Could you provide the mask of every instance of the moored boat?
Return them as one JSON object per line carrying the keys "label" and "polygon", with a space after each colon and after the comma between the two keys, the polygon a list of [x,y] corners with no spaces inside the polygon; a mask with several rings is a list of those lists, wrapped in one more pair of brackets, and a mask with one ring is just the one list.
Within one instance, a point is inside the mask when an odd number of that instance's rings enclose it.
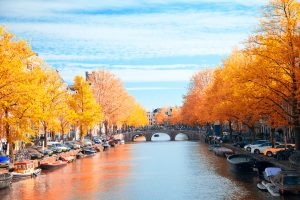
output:
{"label": "moored boat", "polygon": [[85,155],[81,152],[79,152],[76,156],[77,159],[80,159],[85,157]]}
{"label": "moored boat", "polygon": [[274,176],[270,178],[272,184],[276,186],[282,194],[286,192],[295,193],[300,193],[300,176],[299,172],[293,171],[281,171],[281,172]]}
{"label": "moored boat", "polygon": [[235,169],[243,171],[253,171],[253,168],[252,170],[255,160],[255,159],[249,155],[243,154],[235,154],[228,157],[227,156],[227,160]]}
{"label": "moored boat", "polygon": [[69,163],[70,162],[74,161],[76,158],[76,156],[63,156],[61,157],[60,157],[62,161],[65,161]]}
{"label": "moored boat", "polygon": [[109,140],[108,143],[110,146],[111,147],[115,147],[115,145],[116,145],[114,140]]}
{"label": "moored boat", "polygon": [[39,168],[35,169],[33,161],[22,161],[20,162],[15,162],[14,165],[14,171],[10,174],[12,174],[14,179],[16,178],[20,178],[33,177],[38,176],[41,171]]}
{"label": "moored boat", "polygon": [[257,187],[261,190],[267,190],[267,187],[263,184],[260,182],[258,184],[257,182]]}
{"label": "moored boat", "polygon": [[13,177],[11,173],[5,172],[7,173],[1,173],[0,176],[0,189],[3,189],[9,187],[11,183],[12,179],[12,177]]}
{"label": "moored boat", "polygon": [[44,170],[53,170],[64,166],[67,165],[67,161],[57,161],[53,162],[45,163],[47,162],[43,163],[41,163],[40,167]]}
{"label": "moored boat", "polygon": [[280,196],[279,190],[278,187],[277,187],[273,184],[268,184],[268,186],[266,187],[268,191],[271,195],[276,197]]}
{"label": "moored boat", "polygon": [[93,155],[97,152],[94,148],[88,147],[86,147],[82,149],[82,153],[86,155]]}
{"label": "moored boat", "polygon": [[271,181],[270,179],[274,176],[280,173],[281,172],[281,168],[275,167],[269,167],[265,168],[265,169],[263,173],[263,176],[266,181]]}
{"label": "moored boat", "polygon": [[263,175],[266,169],[269,168],[274,168],[274,164],[271,163],[267,161],[259,160],[255,160],[253,168],[254,171],[258,172],[259,175]]}
{"label": "moored boat", "polygon": [[109,146],[108,142],[104,142],[106,143],[103,143],[102,147],[103,145],[103,151],[105,151],[109,149],[110,148],[110,144]]}
{"label": "moored boat", "polygon": [[263,180],[262,182],[257,184],[257,187],[261,190],[266,190],[273,196],[280,196],[280,194],[278,188],[273,184],[267,181]]}
{"label": "moored boat", "polygon": [[225,154],[233,154],[233,151],[231,149],[223,147],[219,147],[221,148],[214,148],[213,151],[215,154],[216,155],[220,156],[225,157]]}
{"label": "moored boat", "polygon": [[8,168],[10,163],[9,157],[5,155],[2,155],[1,151],[0,153],[0,168]]}
{"label": "moored boat", "polygon": [[222,147],[218,144],[212,144],[210,145],[209,145],[208,149],[209,151],[213,151],[213,149]]}

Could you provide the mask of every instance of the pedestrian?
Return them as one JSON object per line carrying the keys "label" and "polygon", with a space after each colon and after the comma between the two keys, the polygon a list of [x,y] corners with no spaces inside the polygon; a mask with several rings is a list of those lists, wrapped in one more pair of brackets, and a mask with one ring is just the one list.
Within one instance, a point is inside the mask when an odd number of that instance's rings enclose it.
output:
{"label": "pedestrian", "polygon": [[5,155],[7,151],[7,145],[8,144],[4,143],[2,145],[3,147],[3,151]]}

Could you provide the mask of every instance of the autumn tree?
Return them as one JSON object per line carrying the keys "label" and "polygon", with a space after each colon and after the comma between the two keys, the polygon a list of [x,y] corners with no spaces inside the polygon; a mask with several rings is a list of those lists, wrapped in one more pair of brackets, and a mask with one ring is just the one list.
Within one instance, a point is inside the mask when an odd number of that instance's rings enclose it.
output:
{"label": "autumn tree", "polygon": [[36,93],[39,97],[36,103],[38,106],[39,115],[38,119],[43,127],[44,135],[44,145],[47,146],[48,134],[50,130],[53,134],[57,130],[58,130],[60,126],[59,115],[62,115],[62,112],[67,113],[65,109],[67,104],[67,86],[62,80],[57,71],[47,68],[41,72],[40,79],[40,87],[41,85],[40,91]]}
{"label": "autumn tree", "polygon": [[101,106],[103,110],[103,121],[105,128],[105,133],[109,135],[109,127],[114,127],[119,124],[120,124],[129,116],[131,111],[135,108],[135,102],[132,97],[129,96],[120,79],[110,72],[106,70],[100,70],[94,71],[88,75],[88,80],[91,84],[95,100]]}
{"label": "autumn tree", "polygon": [[154,117],[155,117],[155,120],[158,125],[163,125],[166,121],[167,123],[168,117],[167,112],[167,108],[163,107],[164,108],[160,108],[157,113],[156,113]]}
{"label": "autumn tree", "polygon": [[177,125],[182,124],[182,113],[181,108],[173,107],[172,110],[170,118],[169,116],[169,121],[170,125]]}
{"label": "autumn tree", "polygon": [[36,99],[34,91],[38,90],[37,80],[35,74],[39,67],[38,64],[34,63],[32,58],[36,55],[31,49],[29,45],[23,40],[19,40],[15,39],[13,34],[11,34],[2,26],[0,29],[0,112],[2,116],[1,122],[3,126],[2,132],[3,131],[9,145],[10,154],[12,155],[13,151],[13,144],[15,140],[28,141],[27,134],[31,134],[33,132],[30,119],[35,114],[34,103]]}
{"label": "autumn tree", "polygon": [[297,150],[300,150],[300,121],[299,117],[300,113],[299,84],[300,74],[299,67],[299,43],[298,43],[300,31],[299,21],[300,17],[300,4],[295,0],[272,0],[266,8],[263,14],[264,14],[258,33],[250,37],[248,46],[245,51],[247,54],[255,57],[254,67],[248,67],[246,72],[252,76],[248,79],[255,87],[264,92],[256,97],[264,100],[268,107],[273,109],[271,121],[275,123],[279,121],[281,122],[286,121],[285,125],[290,125],[294,128],[294,132],[296,139],[296,146]]}
{"label": "autumn tree", "polygon": [[136,127],[144,126],[148,125],[148,121],[147,114],[145,110],[142,106],[137,103],[135,103],[134,102],[133,107],[130,111],[128,116],[124,122],[126,125]]}
{"label": "autumn tree", "polygon": [[77,116],[75,112],[72,108],[71,105],[72,101],[72,97],[69,90],[67,90],[63,97],[62,108],[61,106],[60,112],[58,112],[56,117],[57,117],[58,122],[57,131],[62,134],[63,138],[66,133],[69,133],[71,126],[72,125],[76,123],[76,116]]}
{"label": "autumn tree", "polygon": [[102,109],[100,105],[95,102],[92,91],[88,82],[84,80],[81,76],[76,76],[74,80],[73,90],[76,92],[72,95],[71,104],[72,109],[73,109],[76,114],[76,123],[79,128],[80,134],[80,138],[82,141],[84,137],[87,133],[88,129],[92,128],[93,127],[102,120]]}
{"label": "autumn tree", "polygon": [[215,70],[204,70],[197,72],[191,79],[191,81],[189,86],[187,95],[184,96],[184,100],[182,108],[182,119],[185,124],[192,125],[204,123],[208,120],[206,120],[209,114],[210,113],[206,113],[202,110],[204,105],[205,104],[203,104],[205,91],[209,85],[213,80],[213,71]]}

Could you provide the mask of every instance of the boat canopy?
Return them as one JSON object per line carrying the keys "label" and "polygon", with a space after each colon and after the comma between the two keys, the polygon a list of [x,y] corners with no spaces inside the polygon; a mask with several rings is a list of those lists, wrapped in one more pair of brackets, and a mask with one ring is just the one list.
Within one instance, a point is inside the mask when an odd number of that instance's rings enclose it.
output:
{"label": "boat canopy", "polygon": [[265,169],[265,173],[267,177],[274,176],[280,173],[281,172],[281,168],[275,167],[268,167]]}

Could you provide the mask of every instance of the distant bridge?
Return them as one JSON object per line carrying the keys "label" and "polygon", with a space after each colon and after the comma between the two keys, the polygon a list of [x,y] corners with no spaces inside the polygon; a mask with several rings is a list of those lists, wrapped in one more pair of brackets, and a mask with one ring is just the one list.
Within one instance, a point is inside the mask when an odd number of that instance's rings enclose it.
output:
{"label": "distant bridge", "polygon": [[173,141],[175,141],[176,135],[181,134],[179,133],[184,134],[187,136],[188,140],[198,140],[200,139],[202,134],[201,133],[200,131],[186,130],[179,130],[169,129],[165,129],[161,128],[163,129],[149,130],[138,131],[123,133],[125,142],[132,142],[137,135],[146,137],[146,141],[151,141],[153,135],[157,133],[164,133],[170,136],[170,140]]}

